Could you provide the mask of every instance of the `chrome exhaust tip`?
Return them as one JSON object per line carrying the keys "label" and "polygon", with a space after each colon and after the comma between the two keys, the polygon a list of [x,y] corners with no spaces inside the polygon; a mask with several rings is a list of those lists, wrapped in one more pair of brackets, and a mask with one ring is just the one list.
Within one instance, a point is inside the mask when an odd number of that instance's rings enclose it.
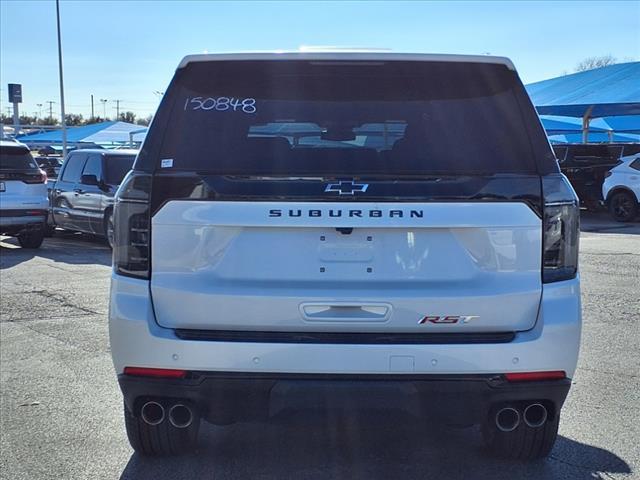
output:
{"label": "chrome exhaust tip", "polygon": [[193,421],[193,413],[191,409],[187,406],[183,404],[177,404],[173,405],[169,411],[169,420],[172,425],[177,428],[186,428],[190,426]]}
{"label": "chrome exhaust tip", "polygon": [[548,413],[546,407],[539,403],[534,403],[527,406],[524,411],[523,415],[524,421],[526,425],[532,428],[537,428],[543,426],[546,421],[548,417]]}
{"label": "chrome exhaust tip", "polygon": [[144,421],[150,425],[156,425],[160,424],[164,420],[165,414],[165,410],[163,406],[157,402],[153,401],[148,401],[142,406],[141,411],[141,416]]}
{"label": "chrome exhaust tip", "polygon": [[496,414],[495,419],[495,423],[497,427],[500,431],[506,432],[510,432],[516,429],[520,423],[520,414],[516,408],[510,407],[504,407],[499,410]]}

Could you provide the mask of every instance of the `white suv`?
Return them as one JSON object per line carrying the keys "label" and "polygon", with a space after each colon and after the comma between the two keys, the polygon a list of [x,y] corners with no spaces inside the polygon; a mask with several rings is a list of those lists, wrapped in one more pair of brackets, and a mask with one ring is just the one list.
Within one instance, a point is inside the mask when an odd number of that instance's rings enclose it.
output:
{"label": "white suv", "polygon": [[378,409],[403,408],[428,421],[482,426],[487,444],[498,454],[527,460],[547,455],[555,441],[562,407],[576,367],[581,331],[580,286],[578,271],[578,204],[574,191],[560,171],[535,111],[510,60],[498,57],[368,53],[189,55],[181,63],[168,88],[135,163],[116,195],[114,263],[109,314],[112,355],[124,399],[126,426],[131,445],[142,454],[167,455],[194,448],[201,420],[220,425],[269,417],[286,409],[326,404]]}
{"label": "white suv", "polygon": [[622,222],[628,222],[634,220],[640,211],[640,155],[636,154],[635,155],[625,156],[620,159],[620,164],[613,168],[605,174],[605,179],[603,184],[602,193],[609,211],[615,220]]}
{"label": "white suv", "polygon": [[48,201],[46,184],[47,180],[46,173],[40,169],[31,154],[27,146],[13,141],[0,141],[0,234],[5,235],[17,236],[18,241],[23,248],[39,248],[42,243],[44,236],[48,206]]}

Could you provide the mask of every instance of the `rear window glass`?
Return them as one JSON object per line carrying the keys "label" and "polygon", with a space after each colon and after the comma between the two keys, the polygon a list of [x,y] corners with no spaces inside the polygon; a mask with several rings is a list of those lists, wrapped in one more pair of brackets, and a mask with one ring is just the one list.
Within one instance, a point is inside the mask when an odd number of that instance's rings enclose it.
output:
{"label": "rear window glass", "polygon": [[131,169],[135,160],[135,155],[105,155],[104,169],[105,169],[104,181],[108,184],[113,185],[120,185],[125,176]]}
{"label": "rear window glass", "polygon": [[0,169],[5,170],[32,170],[39,169],[37,165],[28,149],[23,147],[1,146],[0,149]]}
{"label": "rear window glass", "polygon": [[516,74],[503,65],[470,63],[426,62],[359,62],[256,61],[232,62],[196,62],[178,72],[161,108],[167,121],[161,128],[156,123],[147,138],[147,142],[163,142],[156,167],[203,171],[224,174],[339,174],[350,175],[383,174],[454,174],[535,173],[536,167],[518,94],[523,88]]}

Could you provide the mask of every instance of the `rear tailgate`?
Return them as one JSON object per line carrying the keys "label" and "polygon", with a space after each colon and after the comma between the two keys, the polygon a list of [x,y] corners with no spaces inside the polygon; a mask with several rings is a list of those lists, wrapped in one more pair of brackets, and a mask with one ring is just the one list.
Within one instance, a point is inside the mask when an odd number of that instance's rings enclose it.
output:
{"label": "rear tailgate", "polygon": [[168,328],[276,331],[441,332],[504,332],[530,329],[536,320],[541,293],[541,219],[524,203],[357,203],[210,202],[170,201],[152,219],[152,267],[151,288],[158,324]]}
{"label": "rear tailgate", "polygon": [[[181,65],[166,93],[133,170],[153,177],[149,193],[151,238],[150,283],[156,317],[161,326],[178,329],[316,332],[510,332],[533,328],[541,298],[542,214],[541,175],[559,170],[534,109],[510,62],[482,57],[467,59],[407,57],[378,54],[369,56],[208,57]],[[147,256],[141,259],[147,275]]]}

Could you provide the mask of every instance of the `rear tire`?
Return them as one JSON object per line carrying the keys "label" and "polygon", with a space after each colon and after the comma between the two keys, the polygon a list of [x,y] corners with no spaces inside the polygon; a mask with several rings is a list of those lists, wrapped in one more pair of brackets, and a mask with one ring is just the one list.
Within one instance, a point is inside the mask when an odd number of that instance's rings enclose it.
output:
{"label": "rear tire", "polygon": [[170,456],[193,451],[196,447],[200,421],[199,417],[196,416],[190,426],[186,428],[175,428],[169,421],[166,415],[163,421],[157,425],[149,425],[139,416],[135,417],[125,404],[124,409],[125,425],[129,442],[132,448],[141,455],[152,456]]}
{"label": "rear tire", "polygon": [[114,233],[113,214],[113,210],[109,210],[105,216],[104,223],[104,232],[107,243],[112,250],[114,246]]}
{"label": "rear tire", "polygon": [[40,247],[43,242],[44,238],[44,228],[37,229],[39,230],[34,230],[19,234],[17,238],[19,243],[22,248],[31,249],[36,249]]}
{"label": "rear tire", "polygon": [[533,428],[529,427],[522,421],[515,430],[508,432],[500,431],[495,425],[492,419],[483,425],[482,432],[485,443],[493,455],[500,457],[526,461],[540,459],[549,455],[555,443],[557,437],[559,424],[559,414],[555,414],[552,419],[551,416],[541,427]]}
{"label": "rear tire", "polygon": [[57,228],[53,225],[47,224],[45,227],[44,232],[44,236],[47,238],[53,237],[55,233],[56,229]]}
{"label": "rear tire", "polygon": [[633,220],[636,216],[638,212],[638,203],[635,197],[632,193],[624,191],[619,191],[612,195],[608,202],[609,212],[616,221],[623,222],[628,222]]}

